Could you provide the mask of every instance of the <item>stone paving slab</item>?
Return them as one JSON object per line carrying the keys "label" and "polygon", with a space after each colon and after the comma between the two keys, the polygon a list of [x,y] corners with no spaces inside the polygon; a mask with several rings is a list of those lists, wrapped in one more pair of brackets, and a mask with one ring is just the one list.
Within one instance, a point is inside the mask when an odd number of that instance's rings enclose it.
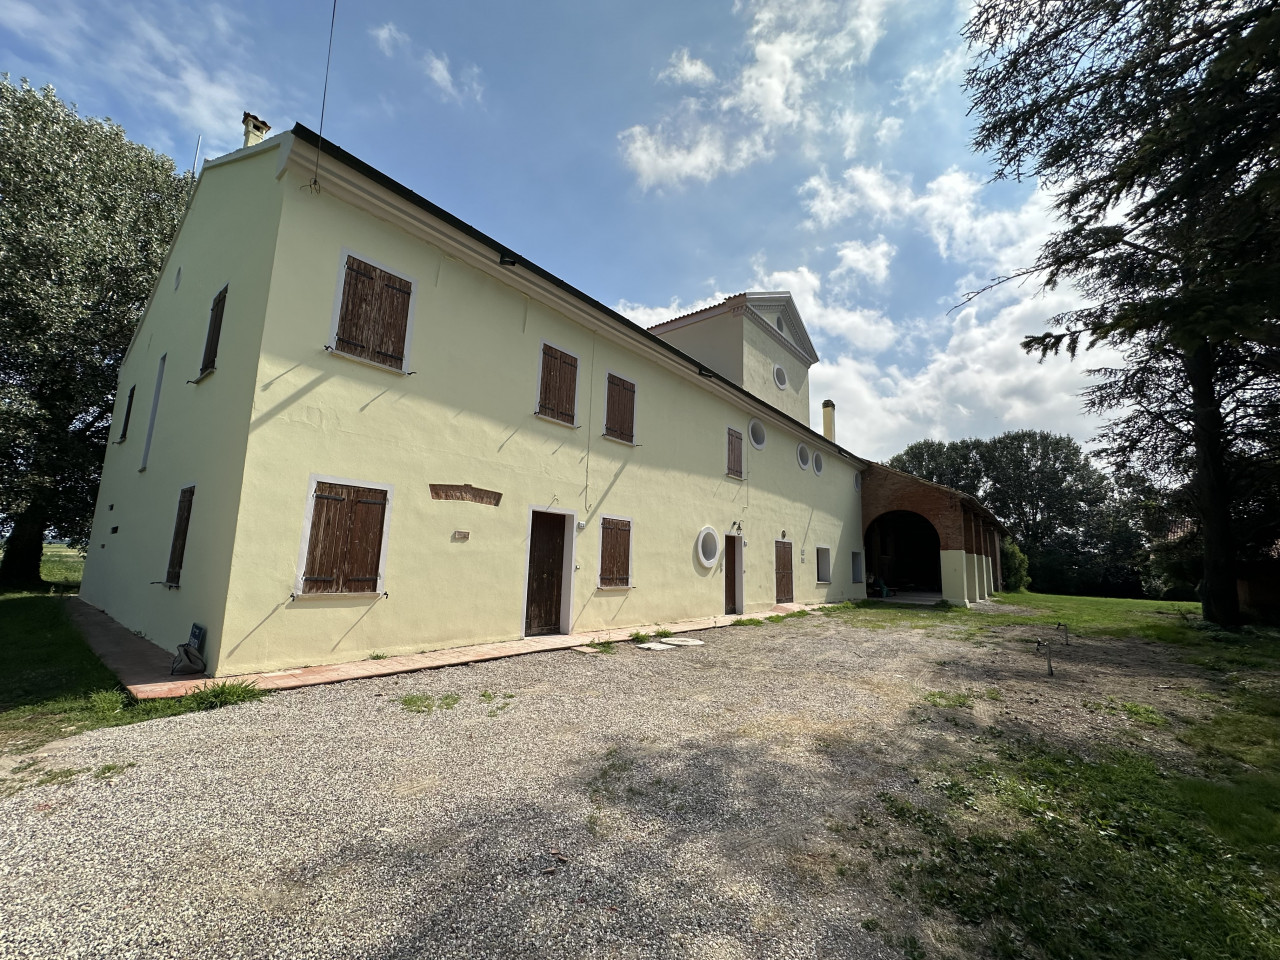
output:
{"label": "stone paving slab", "polygon": [[[739,616],[730,615],[600,631],[532,637],[449,648],[410,655],[222,677],[192,676],[173,677],[169,672],[173,654],[134,633],[78,597],[68,597],[66,603],[70,617],[94,651],[136,699],[180,697],[213,682],[233,681],[250,682],[265,690],[288,689],[411,672],[607,642],[628,640],[637,630],[650,633],[660,628],[679,634],[730,625]],[[786,604],[772,608],[775,613],[793,612],[806,605]]]}

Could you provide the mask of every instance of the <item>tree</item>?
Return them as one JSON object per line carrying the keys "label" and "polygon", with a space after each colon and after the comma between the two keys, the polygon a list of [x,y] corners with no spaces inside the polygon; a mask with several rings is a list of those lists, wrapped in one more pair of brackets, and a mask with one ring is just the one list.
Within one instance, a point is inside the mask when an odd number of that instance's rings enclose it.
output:
{"label": "tree", "polygon": [[[981,0],[964,32],[977,57],[965,78],[979,122],[973,145],[994,155],[997,177],[1036,177],[1053,195],[1062,227],[1045,245],[1036,263],[1022,274],[1039,274],[1047,286],[1072,282],[1091,303],[1049,319],[1053,332],[1026,338],[1023,346],[1044,356],[1065,349],[1070,356],[1099,343],[1158,350],[1175,380],[1190,429],[1193,458],[1190,469],[1204,545],[1203,608],[1205,618],[1231,627],[1239,623],[1232,519],[1238,505],[1231,464],[1239,453],[1224,417],[1222,388],[1232,350],[1252,346],[1277,370],[1280,327],[1280,11],[1266,0],[1080,0],[1072,5],[1028,0]],[[1125,405],[1141,397],[1131,393],[1116,398]]]}
{"label": "tree", "polygon": [[967,439],[945,443],[934,440],[916,441],[887,461],[887,466],[978,497],[983,486],[984,472],[979,452],[982,441]]}
{"label": "tree", "polygon": [[38,585],[42,544],[49,531],[78,543],[86,543],[113,406],[118,368],[185,209],[191,180],[176,174],[172,160],[126,139],[123,129],[108,120],[81,117],[49,87],[38,90],[0,74],[0,528],[9,530],[0,567],[0,586]]}

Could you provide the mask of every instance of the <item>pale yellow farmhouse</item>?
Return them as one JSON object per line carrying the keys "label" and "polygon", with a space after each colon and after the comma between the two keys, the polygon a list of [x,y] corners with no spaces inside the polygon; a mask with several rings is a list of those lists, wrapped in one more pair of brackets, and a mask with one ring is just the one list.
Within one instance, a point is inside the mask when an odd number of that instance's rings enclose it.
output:
{"label": "pale yellow farmhouse", "polygon": [[246,147],[205,164],[191,204],[122,368],[81,596],[126,626],[171,649],[202,625],[210,673],[228,675],[554,633],[572,633],[769,610],[777,604],[860,600],[875,571],[959,603],[987,596],[999,574],[991,562],[996,525],[979,503],[947,490],[928,520],[894,502],[891,483],[864,525],[862,487],[880,473],[907,487],[911,481],[861,460],[835,443],[831,406],[823,433],[809,429],[809,368],[819,359],[789,294],[749,292],[647,331],[304,128],[262,140],[255,118],[247,117]]}

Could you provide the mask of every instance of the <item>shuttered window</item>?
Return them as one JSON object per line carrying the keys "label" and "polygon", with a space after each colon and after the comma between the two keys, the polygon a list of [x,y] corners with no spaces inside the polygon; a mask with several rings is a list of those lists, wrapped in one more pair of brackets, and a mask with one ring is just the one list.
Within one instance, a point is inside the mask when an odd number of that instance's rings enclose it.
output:
{"label": "shuttered window", "polygon": [[631,525],[630,521],[605,517],[601,522],[601,544],[600,587],[626,587],[630,585],[630,541]]}
{"label": "shuttered window", "polygon": [[369,488],[317,481],[312,499],[311,524],[302,584],[303,594],[378,592],[382,539],[387,506],[387,490],[379,488]]}
{"label": "shuttered window", "polygon": [[351,256],[347,257],[335,350],[398,370],[404,370],[404,355],[412,290],[411,282]]}
{"label": "shuttered window", "polygon": [[127,397],[126,406],[117,443],[123,442],[126,438],[131,416],[136,389],[136,385],[130,387]]}
{"label": "shuttered window", "polygon": [[608,374],[605,422],[605,435],[629,443],[634,443],[635,388],[635,384],[613,374]]}
{"label": "shuttered window", "polygon": [[728,436],[727,443],[727,475],[740,479],[743,478],[743,437],[742,433],[730,427],[727,432]]}
{"label": "shuttered window", "polygon": [[172,587],[179,586],[186,546],[195,488],[191,486],[181,490],[165,580],[165,584]]}
{"label": "shuttered window", "polygon": [[577,358],[545,343],[543,349],[538,414],[571,425],[575,424],[576,412]]}
{"label": "shuttered window", "polygon": [[199,374],[203,375],[215,369],[215,364],[222,327],[227,291],[225,286],[216,296],[211,307],[209,324],[204,352]]}

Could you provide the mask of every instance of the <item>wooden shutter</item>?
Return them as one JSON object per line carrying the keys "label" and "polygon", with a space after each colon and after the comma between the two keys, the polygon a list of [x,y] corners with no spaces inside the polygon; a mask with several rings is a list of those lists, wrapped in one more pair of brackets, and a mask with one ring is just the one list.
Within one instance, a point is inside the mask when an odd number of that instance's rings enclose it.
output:
{"label": "wooden shutter", "polygon": [[126,439],[136,390],[136,384],[129,389],[120,433],[117,442],[122,442]]}
{"label": "wooden shutter", "polygon": [[409,308],[413,285],[408,281],[349,255],[347,261],[336,341],[336,348],[342,352],[399,370],[403,370]]}
{"label": "wooden shutter", "polygon": [[630,443],[634,442],[635,384],[609,373],[607,383],[605,435]]}
{"label": "wooden shutter", "polygon": [[341,570],[341,592],[377,592],[382,541],[387,498],[386,490],[371,488],[346,488],[349,494],[348,500],[350,521],[345,553]]}
{"label": "wooden shutter", "polygon": [[347,505],[349,487],[332,483],[318,482],[313,496],[312,513],[307,556],[303,578],[303,593],[337,593],[341,587],[341,567],[349,525]]}
{"label": "wooden shutter", "polygon": [[191,486],[181,489],[165,582],[169,586],[179,586],[186,545],[195,487]]}
{"label": "wooden shutter", "polygon": [[630,521],[603,517],[601,527],[601,560],[600,587],[624,587],[629,585],[630,539]]}
{"label": "wooden shutter", "polygon": [[728,428],[727,475],[741,479],[743,475],[743,460],[742,433],[732,428]]}
{"label": "wooden shutter", "polygon": [[214,369],[218,348],[223,320],[227,290],[225,286],[215,298],[211,307],[210,318],[205,347],[200,372],[202,374]]}
{"label": "wooden shutter", "polygon": [[543,344],[542,372],[538,414],[572,425],[575,421],[576,402],[577,358],[549,345]]}

